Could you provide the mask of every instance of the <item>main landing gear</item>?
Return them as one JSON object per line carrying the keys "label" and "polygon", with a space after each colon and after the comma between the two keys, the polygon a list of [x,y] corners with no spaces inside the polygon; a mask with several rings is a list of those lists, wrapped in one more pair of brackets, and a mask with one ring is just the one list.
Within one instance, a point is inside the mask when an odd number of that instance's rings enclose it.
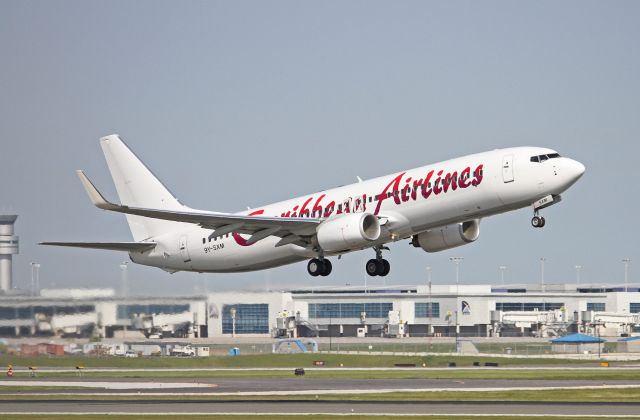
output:
{"label": "main landing gear", "polygon": [[540,228],[544,227],[546,222],[544,217],[538,215],[538,211],[535,211],[533,218],[531,220],[531,225],[535,228]]}
{"label": "main landing gear", "polygon": [[326,259],[322,258],[314,258],[309,261],[307,266],[308,272],[311,276],[327,276],[331,273],[332,269],[332,265],[330,261]]}
{"label": "main landing gear", "polygon": [[371,276],[385,276],[389,274],[390,270],[390,264],[387,260],[382,258],[382,250],[384,249],[388,250],[388,248],[380,246],[373,247],[376,252],[376,258],[368,261],[365,266],[367,274]]}

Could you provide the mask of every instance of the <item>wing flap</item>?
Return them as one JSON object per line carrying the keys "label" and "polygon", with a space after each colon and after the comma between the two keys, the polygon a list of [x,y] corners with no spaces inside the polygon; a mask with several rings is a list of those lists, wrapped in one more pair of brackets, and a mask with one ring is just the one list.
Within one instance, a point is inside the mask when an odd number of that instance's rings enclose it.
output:
{"label": "wing flap", "polygon": [[152,249],[156,246],[156,243],[132,242],[41,242],[40,245],[61,246],[83,248],[95,249],[110,250],[131,252],[136,251],[144,251]]}

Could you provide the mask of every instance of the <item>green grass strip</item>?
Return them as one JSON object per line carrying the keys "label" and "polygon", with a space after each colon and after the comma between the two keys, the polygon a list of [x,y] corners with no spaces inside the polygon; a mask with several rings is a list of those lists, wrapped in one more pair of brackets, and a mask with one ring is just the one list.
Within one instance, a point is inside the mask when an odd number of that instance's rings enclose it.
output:
{"label": "green grass strip", "polygon": [[[410,356],[335,354],[305,353],[288,355],[274,354],[248,355],[232,357],[228,356],[214,356],[202,358],[154,357],[129,358],[110,356],[97,357],[81,356],[64,356],[54,357],[42,356],[28,357],[24,356],[0,355],[0,366],[11,364],[15,367],[37,366],[42,367],[74,367],[79,365],[88,367],[139,368],[227,368],[312,367],[314,361],[323,360],[326,367],[392,367],[397,363],[421,365],[425,364],[429,367],[446,367],[450,362],[454,362],[459,366],[472,366],[474,362],[484,363],[489,362],[496,362],[503,366],[561,366],[586,364],[584,361],[567,359],[518,358],[498,357],[450,356]],[[586,362],[596,367],[596,362]]]}
{"label": "green grass strip", "polygon": [[[627,370],[618,369],[612,370],[605,368],[598,370],[563,370],[559,368],[555,370],[529,370],[469,369],[431,370],[426,368],[422,369],[378,371],[358,370],[307,370],[304,377],[297,377],[298,380],[329,379],[447,379],[463,380],[470,379],[566,380],[591,380],[595,381],[614,380],[640,380],[640,370],[633,369]],[[182,378],[190,380],[194,378],[285,378],[294,377],[293,370],[287,371],[262,371],[258,370],[226,371],[199,371],[181,372],[147,371],[111,372],[93,372],[88,368],[83,374],[82,378]],[[77,378],[76,371],[62,372],[52,372],[40,371],[37,378],[66,378],[70,380]],[[28,372],[15,372],[14,377],[22,379],[30,377]],[[0,379],[0,385],[5,381],[10,381],[10,379]]]}

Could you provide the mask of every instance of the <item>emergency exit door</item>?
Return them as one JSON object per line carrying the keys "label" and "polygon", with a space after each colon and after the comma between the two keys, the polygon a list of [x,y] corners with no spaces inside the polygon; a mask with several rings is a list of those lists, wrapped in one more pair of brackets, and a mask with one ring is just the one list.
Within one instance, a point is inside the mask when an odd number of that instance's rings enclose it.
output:
{"label": "emergency exit door", "polygon": [[513,163],[513,155],[508,155],[503,157],[502,171],[503,175],[503,182],[506,183],[513,182],[514,180]]}

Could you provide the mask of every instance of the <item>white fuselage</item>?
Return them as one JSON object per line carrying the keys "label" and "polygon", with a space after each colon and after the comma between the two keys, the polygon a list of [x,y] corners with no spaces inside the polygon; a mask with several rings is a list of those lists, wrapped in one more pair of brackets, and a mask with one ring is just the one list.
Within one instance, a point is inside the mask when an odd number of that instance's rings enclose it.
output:
{"label": "white fuselage", "polygon": [[[497,150],[465,156],[272,204],[238,213],[244,215],[257,215],[273,217],[294,217],[328,219],[344,213],[370,213],[379,217],[383,226],[379,240],[365,246],[370,247],[411,237],[422,232],[448,225],[485,217],[529,206],[538,200],[549,195],[557,196],[571,186],[584,173],[584,166],[575,160],[559,157],[536,163],[530,159],[535,156],[553,154],[553,150],[536,147],[519,147]],[[213,230],[176,222],[176,229],[151,239],[158,244],[152,251],[131,252],[130,256],[133,262],[162,268],[169,271],[232,272],[250,271],[278,266],[315,257],[318,251],[292,244],[275,247],[280,238],[271,236],[250,245],[245,244],[247,236],[231,233],[213,240],[208,239]]]}

